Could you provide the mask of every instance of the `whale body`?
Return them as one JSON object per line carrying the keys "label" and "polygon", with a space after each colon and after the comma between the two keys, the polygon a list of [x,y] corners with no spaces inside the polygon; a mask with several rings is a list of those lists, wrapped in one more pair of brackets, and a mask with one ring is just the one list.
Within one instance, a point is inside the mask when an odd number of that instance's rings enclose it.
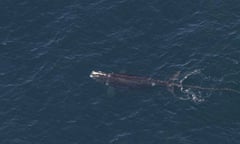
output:
{"label": "whale body", "polygon": [[146,77],[142,77],[129,75],[121,74],[110,73],[106,73],[101,71],[92,71],[90,75],[90,77],[98,81],[102,82],[107,85],[119,86],[136,87],[153,87],[158,85],[162,85],[163,81],[158,80]]}
{"label": "whale body", "polygon": [[164,81],[156,79],[154,79],[146,77],[135,76],[122,74],[108,73],[107,73],[100,71],[92,71],[90,75],[90,78],[94,79],[97,81],[103,82],[106,85],[116,86],[131,87],[139,88],[140,87],[153,87],[158,86],[167,87],[170,92],[174,93],[174,88],[177,88],[184,92],[186,92],[185,89],[208,90],[206,91],[225,91],[232,92],[240,94],[240,91],[238,90],[233,89],[224,87],[220,88],[208,87],[203,87],[195,85],[184,84],[182,83],[183,81],[181,79],[179,83],[170,80],[168,81]]}

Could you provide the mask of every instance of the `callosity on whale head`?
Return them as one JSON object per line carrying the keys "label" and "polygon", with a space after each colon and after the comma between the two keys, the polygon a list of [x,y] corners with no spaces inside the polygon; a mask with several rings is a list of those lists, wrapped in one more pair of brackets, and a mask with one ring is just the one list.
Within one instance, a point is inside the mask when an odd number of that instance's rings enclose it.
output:
{"label": "callosity on whale head", "polygon": [[107,74],[100,71],[92,71],[90,75],[91,78],[93,78],[106,77],[107,75]]}

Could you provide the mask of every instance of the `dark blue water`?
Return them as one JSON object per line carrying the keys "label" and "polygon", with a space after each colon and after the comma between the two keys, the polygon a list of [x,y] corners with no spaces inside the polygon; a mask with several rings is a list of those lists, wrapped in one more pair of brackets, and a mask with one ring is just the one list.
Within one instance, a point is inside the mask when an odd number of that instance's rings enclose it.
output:
{"label": "dark blue water", "polygon": [[0,133],[0,144],[7,144],[137,144],[210,144],[214,143],[223,144],[238,144],[240,140],[240,94],[228,91],[209,91],[188,89],[179,92],[174,95],[165,88],[143,89],[120,89],[105,86],[89,78],[89,74],[93,70],[128,74],[151,77],[168,81],[177,71],[181,73],[178,80],[183,80],[186,75],[185,83],[207,87],[225,87],[240,90],[240,10],[240,2],[236,0],[225,1],[219,0],[211,1],[207,0],[197,1],[175,1],[171,0],[163,1],[151,0],[147,1],[135,0],[123,0],[111,1],[107,0],[53,1],[1,0],[0,5]]}

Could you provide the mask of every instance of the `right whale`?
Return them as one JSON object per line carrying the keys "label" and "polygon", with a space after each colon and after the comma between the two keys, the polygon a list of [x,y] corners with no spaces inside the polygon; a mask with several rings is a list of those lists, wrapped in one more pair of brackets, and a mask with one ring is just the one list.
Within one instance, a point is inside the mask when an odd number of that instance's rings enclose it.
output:
{"label": "right whale", "polygon": [[138,88],[145,87],[155,87],[157,86],[166,87],[171,90],[174,90],[174,88],[178,88],[182,90],[188,88],[201,90],[216,91],[227,91],[234,92],[240,94],[240,91],[234,89],[228,88],[221,88],[203,87],[195,85],[190,85],[179,83],[174,82],[176,81],[164,81],[156,79],[153,79],[149,77],[143,77],[130,75],[122,74],[111,73],[107,73],[100,71],[92,71],[90,74],[90,78],[94,79],[103,83],[106,85],[117,86],[122,86]]}

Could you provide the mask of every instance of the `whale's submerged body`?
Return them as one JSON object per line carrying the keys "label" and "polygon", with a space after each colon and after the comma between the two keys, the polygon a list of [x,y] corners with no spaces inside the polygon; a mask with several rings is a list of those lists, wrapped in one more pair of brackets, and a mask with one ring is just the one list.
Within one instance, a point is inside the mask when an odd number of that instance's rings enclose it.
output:
{"label": "whale's submerged body", "polygon": [[119,86],[136,87],[153,87],[157,85],[159,85],[159,80],[157,80],[150,78],[135,76],[120,74],[110,73],[106,73],[99,71],[92,71],[90,75],[90,77],[98,81],[105,83],[107,85]]}

